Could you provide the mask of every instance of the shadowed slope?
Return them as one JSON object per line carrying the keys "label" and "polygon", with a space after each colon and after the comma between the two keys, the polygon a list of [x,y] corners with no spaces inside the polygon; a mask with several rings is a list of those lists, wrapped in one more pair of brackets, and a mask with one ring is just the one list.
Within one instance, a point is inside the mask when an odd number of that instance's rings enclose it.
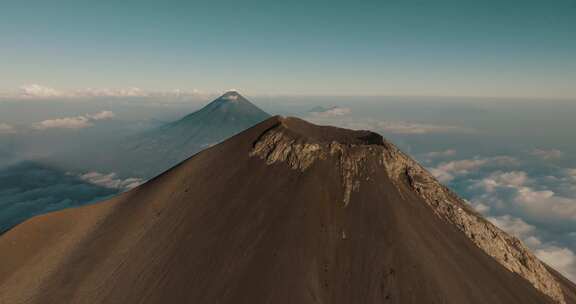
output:
{"label": "shadowed slope", "polygon": [[[548,303],[565,301],[560,286],[571,292],[574,287],[558,282],[559,274],[551,274],[520,245],[509,243],[510,238],[451,197],[403,154],[375,133],[314,126],[298,119],[274,117],[224,142],[198,154],[139,188],[100,204],[39,216],[16,227],[0,238],[0,298],[8,303],[382,303]],[[498,249],[491,248],[481,241],[486,233]],[[500,259],[500,251],[507,254],[506,261]],[[432,202],[444,194],[445,201]],[[516,265],[517,255],[524,259]]]}

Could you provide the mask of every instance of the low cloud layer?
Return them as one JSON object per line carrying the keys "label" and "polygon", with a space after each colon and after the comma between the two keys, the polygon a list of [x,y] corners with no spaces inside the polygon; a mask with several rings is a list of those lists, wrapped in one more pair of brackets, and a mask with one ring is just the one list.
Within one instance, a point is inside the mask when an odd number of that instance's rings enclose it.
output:
{"label": "low cloud layer", "polygon": [[68,117],[52,119],[42,121],[34,125],[34,129],[38,130],[42,130],[58,128],[63,129],[78,129],[90,127],[93,125],[90,121],[90,119],[84,116],[78,116],[74,117]]}
{"label": "low cloud layer", "polygon": [[344,107],[331,107],[329,108],[317,108],[311,111],[310,112],[311,115],[315,117],[326,117],[324,118],[342,116],[350,114],[352,112],[350,108]]}
{"label": "low cloud layer", "polygon": [[[519,169],[526,164],[517,159],[504,156],[498,157],[478,157],[473,159],[455,160],[441,162],[429,169],[441,182],[448,182],[479,212],[483,214],[493,223],[510,234],[520,238],[542,260],[572,280],[576,280],[576,244],[574,226],[576,222],[576,190],[573,186],[576,182],[576,169],[556,169],[556,175],[534,175]],[[550,188],[553,186],[557,189],[563,189],[562,194]]]}
{"label": "low cloud layer", "polygon": [[19,88],[19,93],[17,96],[26,98],[27,97],[31,98],[36,97],[61,97],[65,95],[65,93],[56,89],[36,84],[32,84],[28,85],[24,85]]}
{"label": "low cloud layer", "polygon": [[465,127],[414,122],[404,121],[398,121],[376,120],[367,118],[365,119],[349,117],[343,107],[336,110],[329,110],[326,112],[313,112],[308,115],[303,118],[314,123],[322,125],[329,125],[358,130],[368,130],[384,134],[413,135],[435,134],[444,133],[466,133],[473,132],[473,130]]}
{"label": "low cloud layer", "polygon": [[95,114],[86,114],[85,116],[90,119],[95,120],[103,120],[110,119],[115,117],[115,114],[111,111],[102,111]]}
{"label": "low cloud layer", "polygon": [[441,125],[418,123],[403,121],[382,121],[377,123],[377,130],[380,130],[386,133],[399,134],[418,134],[441,133],[457,133],[467,131],[467,130],[461,127],[455,126]]}
{"label": "low cloud layer", "polygon": [[54,119],[50,119],[39,122],[33,125],[33,128],[37,130],[58,129],[80,129],[89,127],[93,126],[95,121],[111,119],[116,115],[110,111],[102,111],[94,114],[88,114],[71,117],[58,118]]}
{"label": "low cloud layer", "polygon": [[27,161],[23,162],[11,162],[0,168],[0,214],[0,233],[16,224],[33,216],[56,210],[88,204],[111,197],[119,192],[117,188],[104,187],[97,184],[88,182],[79,178],[75,175],[66,174],[56,169],[33,162]]}
{"label": "low cloud layer", "polygon": [[20,86],[15,92],[5,92],[2,96],[11,98],[34,99],[74,98],[99,97],[173,97],[186,96],[201,97],[203,98],[210,95],[195,89],[191,90],[184,90],[178,89],[166,91],[150,91],[135,87],[115,88],[88,88],[68,90],[54,88],[38,84],[29,84]]}
{"label": "low cloud layer", "polygon": [[553,149],[541,149],[536,153],[530,153],[530,158],[521,152],[513,158],[508,156],[484,157],[479,156],[467,159],[453,159],[459,154],[450,150],[421,153],[421,157],[428,166],[430,172],[465,198],[470,205],[498,227],[523,241],[534,253],[540,259],[560,272],[571,280],[576,281],[576,203],[576,168],[560,168],[548,160],[560,158],[564,153]]}

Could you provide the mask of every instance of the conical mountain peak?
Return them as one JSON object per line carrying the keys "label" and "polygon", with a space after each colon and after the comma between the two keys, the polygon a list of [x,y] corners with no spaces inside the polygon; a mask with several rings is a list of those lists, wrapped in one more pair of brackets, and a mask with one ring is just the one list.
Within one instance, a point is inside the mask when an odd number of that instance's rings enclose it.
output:
{"label": "conical mountain peak", "polygon": [[132,140],[129,146],[131,159],[135,158],[146,161],[146,165],[138,163],[130,167],[130,172],[136,172],[138,176],[149,178],[158,174],[186,159],[196,153],[252,126],[270,117],[271,116],[259,108],[236,91],[228,91],[199,110],[189,114],[178,120],[167,124],[159,128],[143,134]]}
{"label": "conical mountain peak", "polygon": [[357,303],[534,304],[573,303],[574,286],[540,261],[519,241],[484,219],[410,157],[375,133],[312,125],[299,119],[275,116],[199,153],[138,188],[102,203],[40,216],[15,227],[0,238],[0,259],[12,262],[0,269],[0,298],[16,303],[213,303],[342,304]]}

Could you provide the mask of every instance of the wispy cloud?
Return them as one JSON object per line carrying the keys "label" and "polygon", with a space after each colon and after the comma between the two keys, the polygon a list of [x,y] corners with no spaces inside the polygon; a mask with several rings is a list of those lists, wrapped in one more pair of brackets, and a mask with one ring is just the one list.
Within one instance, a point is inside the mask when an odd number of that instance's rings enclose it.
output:
{"label": "wispy cloud", "polygon": [[9,124],[5,123],[0,123],[0,134],[9,134],[16,133],[16,131],[15,127]]}
{"label": "wispy cloud", "polygon": [[517,159],[507,156],[495,156],[497,157],[468,159],[443,162],[435,167],[428,169],[441,183],[447,183],[453,180],[457,176],[462,176],[479,169],[479,168],[490,164],[507,165],[512,165],[517,163]]}
{"label": "wispy cloud", "polygon": [[32,97],[30,98],[38,97],[43,98],[56,97],[60,97],[65,95],[65,93],[50,87],[44,86],[37,84],[27,84],[29,85],[24,85],[19,88],[19,92],[18,96],[23,97]]}
{"label": "wispy cloud", "polygon": [[138,178],[130,178],[122,179],[117,177],[116,173],[110,173],[106,174],[98,172],[90,172],[79,175],[80,179],[90,183],[96,185],[108,188],[122,190],[124,191],[132,189],[144,183],[145,180]]}
{"label": "wispy cloud", "polygon": [[446,149],[448,150],[440,151],[435,151],[429,152],[423,155],[427,158],[445,158],[454,156],[457,154],[456,150],[452,149]]}
{"label": "wispy cloud", "polygon": [[352,112],[350,108],[344,107],[340,107],[334,106],[336,107],[324,108],[317,108],[311,111],[310,112],[311,115],[315,117],[335,117],[347,115],[351,113]]}
{"label": "wispy cloud", "polygon": [[528,177],[526,173],[522,171],[502,172],[498,171],[491,174],[487,177],[482,179],[474,184],[475,187],[481,187],[487,192],[493,192],[499,187],[519,187],[524,185],[528,181]]}
{"label": "wispy cloud", "polygon": [[88,114],[71,117],[67,117],[44,120],[33,125],[33,129],[39,130],[56,129],[80,129],[90,127],[94,125],[93,122],[96,121],[110,119],[116,115],[110,111],[102,111],[94,114]]}
{"label": "wispy cloud", "polygon": [[87,114],[86,117],[93,120],[103,120],[110,119],[115,117],[115,114],[111,111],[101,111],[101,112],[94,114]]}
{"label": "wispy cloud", "polygon": [[530,152],[531,155],[539,157],[545,160],[559,159],[563,156],[563,152],[559,150],[555,149],[535,149]]}
{"label": "wispy cloud", "polygon": [[38,84],[28,84],[20,86],[17,90],[11,92],[6,92],[1,95],[5,97],[24,99],[44,99],[67,98],[79,98],[118,97],[118,98],[125,97],[187,97],[206,98],[212,94],[202,92],[196,89],[188,90],[177,89],[162,91],[152,91],[143,89],[136,87],[112,88],[93,88],[71,89],[70,90],[60,89]]}
{"label": "wispy cloud", "polygon": [[376,120],[368,118],[360,118],[348,117],[344,109],[334,110],[336,111],[326,112],[311,113],[303,118],[317,124],[326,125],[331,125],[346,128],[360,130],[369,130],[385,134],[414,135],[420,135],[438,133],[469,133],[475,131],[470,128],[459,126],[424,123],[404,121],[398,121]]}
{"label": "wispy cloud", "polygon": [[93,125],[90,121],[90,119],[84,116],[77,116],[75,117],[68,117],[52,119],[42,121],[34,125],[33,129],[41,130],[52,129],[56,128],[63,129],[78,129],[85,128],[89,127]]}
{"label": "wispy cloud", "polygon": [[377,128],[385,132],[396,134],[418,134],[441,133],[457,133],[466,131],[470,131],[467,129],[459,126],[441,125],[418,123],[403,121],[382,121],[377,123]]}

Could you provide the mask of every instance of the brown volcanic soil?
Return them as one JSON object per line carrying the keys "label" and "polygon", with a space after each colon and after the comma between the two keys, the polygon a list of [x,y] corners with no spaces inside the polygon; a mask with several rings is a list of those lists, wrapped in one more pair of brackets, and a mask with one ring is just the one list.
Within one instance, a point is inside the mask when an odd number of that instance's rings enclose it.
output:
{"label": "brown volcanic soil", "polygon": [[[282,122],[293,138],[305,138],[309,141],[380,145],[383,138],[373,133],[314,126],[299,120],[274,117],[220,144],[200,153],[137,189],[96,205],[62,211],[36,217],[14,228],[0,238],[0,303],[248,303],[287,303],[459,303],[552,303],[551,299],[538,291],[526,280],[509,271],[481,250],[455,227],[437,217],[419,195],[395,187],[384,170],[377,170],[354,191],[347,207],[342,204],[343,186],[337,161],[329,158],[316,162],[304,171],[291,169],[286,163],[267,164],[264,160],[249,155],[254,143],[269,129]],[[567,280],[562,283],[567,292],[574,294],[574,287]]]}

